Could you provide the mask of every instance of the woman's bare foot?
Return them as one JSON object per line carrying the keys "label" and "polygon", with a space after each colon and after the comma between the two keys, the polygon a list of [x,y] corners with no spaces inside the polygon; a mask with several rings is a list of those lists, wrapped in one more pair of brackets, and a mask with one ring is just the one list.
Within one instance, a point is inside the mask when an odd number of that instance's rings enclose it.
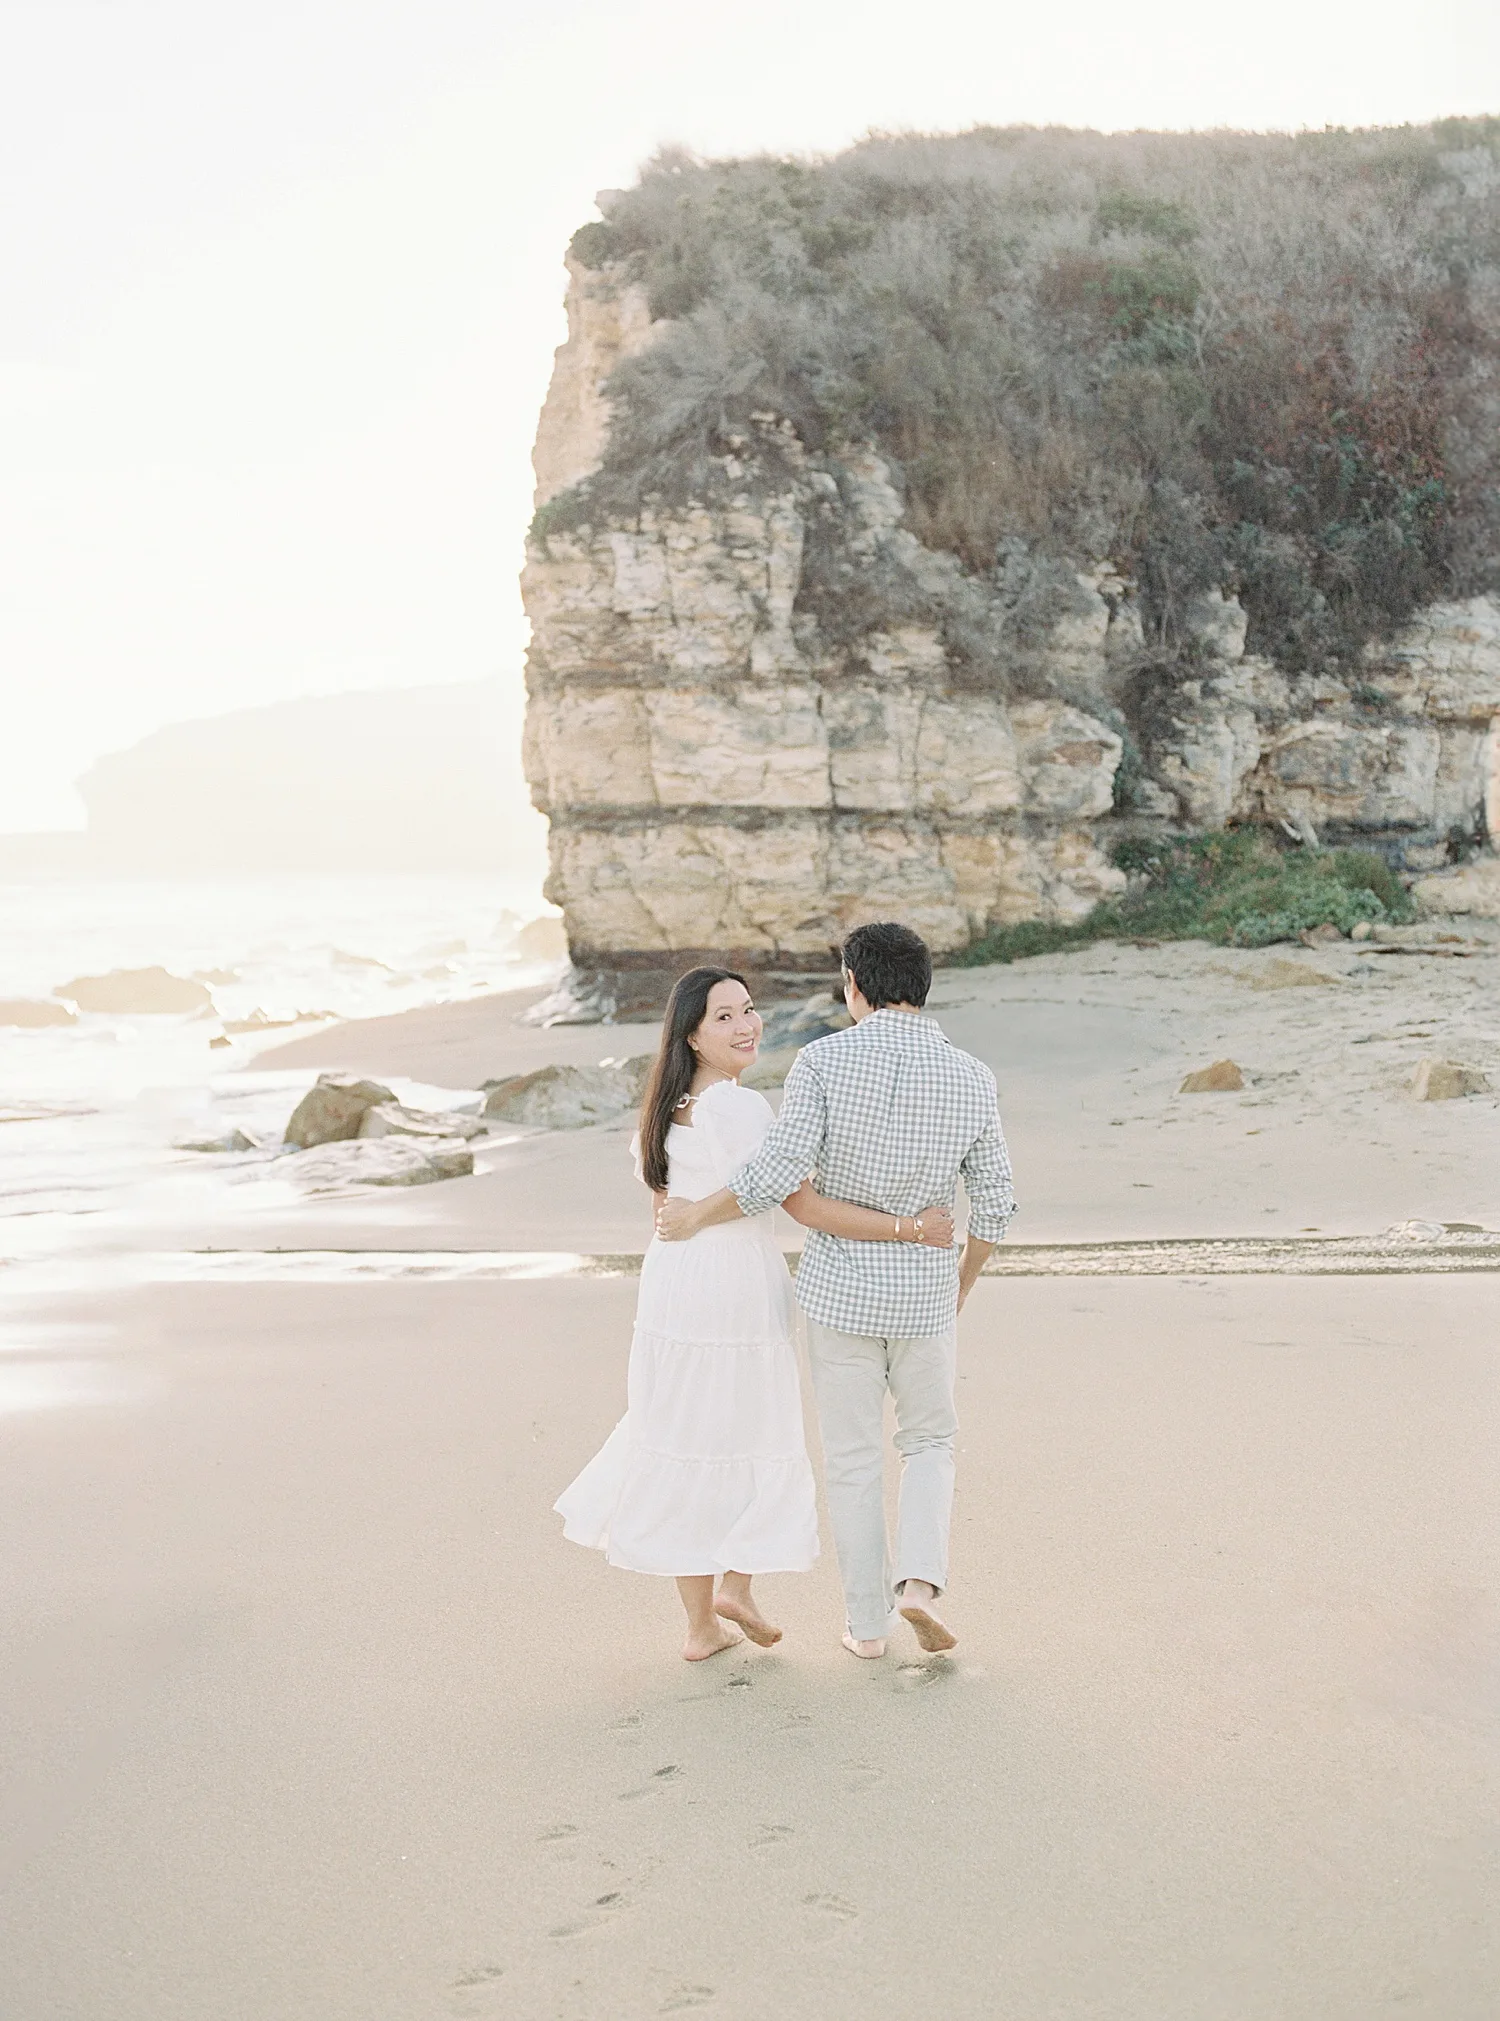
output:
{"label": "woman's bare foot", "polygon": [[696,1574],[677,1577],[676,1583],[688,1620],[687,1636],[683,1648],[684,1660],[691,1662],[703,1662],[743,1640],[740,1634],[720,1620],[714,1610],[714,1579],[712,1575]]}
{"label": "woman's bare foot", "polygon": [[842,1638],[842,1645],[853,1655],[864,1660],[877,1660],[884,1657],[886,1650],[886,1643],[883,1638],[871,1639],[859,1639],[854,1637],[851,1632],[846,1631]]}
{"label": "woman's bare foot", "polygon": [[714,1629],[701,1631],[690,1630],[683,1648],[683,1659],[690,1662],[701,1662],[741,1643],[744,1639],[738,1632],[719,1626],[716,1622]]}
{"label": "woman's bare foot", "polygon": [[926,1582],[907,1579],[898,1600],[898,1612],[913,1628],[920,1646],[927,1653],[942,1653],[955,1648],[958,1639],[935,1612],[936,1589]]}
{"label": "woman's bare foot", "polygon": [[737,1625],[753,1643],[762,1648],[772,1647],[782,1639],[783,1631],[766,1621],[753,1600],[747,1598],[743,1600],[721,1591],[715,1601],[715,1611],[718,1616]]}

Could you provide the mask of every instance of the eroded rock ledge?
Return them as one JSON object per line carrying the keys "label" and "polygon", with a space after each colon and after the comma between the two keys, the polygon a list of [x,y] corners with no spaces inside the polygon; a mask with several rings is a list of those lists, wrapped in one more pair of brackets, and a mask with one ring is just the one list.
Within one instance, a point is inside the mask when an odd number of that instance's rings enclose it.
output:
{"label": "eroded rock ledge", "polygon": [[[1370,659],[1359,680],[1291,676],[1244,652],[1245,617],[1233,599],[1208,598],[1192,616],[1199,648],[1193,679],[1156,680],[1145,670],[1132,587],[1100,568],[1078,570],[1071,611],[1054,620],[1019,684],[987,682],[953,640],[1008,621],[952,557],[925,551],[902,525],[902,502],[886,463],[867,447],[809,459],[784,421],[762,416],[762,436],[721,459],[711,499],[644,505],[624,524],[593,524],[578,511],[539,523],[522,582],[532,629],[526,762],[535,802],[551,819],[550,897],[563,907],[575,964],[624,972],[709,953],[770,969],[816,971],[858,920],[896,914],[950,953],[989,928],[1031,918],[1076,919],[1125,881],[1106,851],[1129,827],[1211,828],[1250,819],[1379,847],[1405,870],[1430,871],[1449,861],[1456,837],[1482,841],[1500,830],[1500,609],[1484,598],[1434,607]],[[538,435],[539,504],[590,475],[605,443],[604,381],[623,352],[650,340],[649,315],[621,276],[572,267],[570,324]],[[852,577],[902,585],[895,621],[830,626],[807,563],[817,543]]]}

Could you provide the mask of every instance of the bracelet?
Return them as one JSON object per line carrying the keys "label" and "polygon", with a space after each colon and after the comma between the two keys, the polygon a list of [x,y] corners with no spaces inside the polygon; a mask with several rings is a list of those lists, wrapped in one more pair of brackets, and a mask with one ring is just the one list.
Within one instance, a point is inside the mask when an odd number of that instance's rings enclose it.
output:
{"label": "bracelet", "polygon": [[913,1218],[913,1224],[915,1232],[915,1239],[918,1243],[922,1242],[924,1233],[923,1229],[921,1216],[919,1215]]}
{"label": "bracelet", "polygon": [[898,1243],[902,1241],[901,1227],[903,1217],[898,1215],[894,1217],[895,1233],[893,1239]]}

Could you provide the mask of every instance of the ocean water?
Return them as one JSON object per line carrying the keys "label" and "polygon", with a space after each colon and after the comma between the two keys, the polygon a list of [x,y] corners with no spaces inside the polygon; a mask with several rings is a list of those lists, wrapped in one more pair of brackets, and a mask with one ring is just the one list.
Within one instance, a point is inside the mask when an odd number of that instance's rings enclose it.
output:
{"label": "ocean water", "polygon": [[[74,1026],[31,1030],[0,1027],[0,1261],[84,1255],[119,1239],[120,1231],[248,1184],[261,1199],[274,1182],[275,1144],[291,1107],[317,1071],[259,1068],[258,1056],[319,1023],[236,1033],[216,1048],[227,1021],[372,1017],[549,980],[559,964],[527,956],[517,942],[522,927],[548,912],[535,881],[499,876],[308,875],[177,879],[15,878],[0,882],[0,998],[46,998],[73,977],[155,966],[205,982],[213,1008],[186,1016],[82,1014]],[[264,1152],[218,1157],[175,1147],[237,1128],[267,1143]],[[429,1106],[474,1107],[477,1091],[425,1089],[401,1082],[396,1091]]]}

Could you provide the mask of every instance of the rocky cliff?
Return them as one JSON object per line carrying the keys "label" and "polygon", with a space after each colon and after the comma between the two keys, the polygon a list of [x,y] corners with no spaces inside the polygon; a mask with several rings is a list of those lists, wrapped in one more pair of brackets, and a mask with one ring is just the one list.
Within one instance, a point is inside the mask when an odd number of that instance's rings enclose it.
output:
{"label": "rocky cliff", "polygon": [[1247,612],[1224,581],[1181,598],[1170,658],[1146,587],[1125,563],[1004,547],[989,571],[916,536],[903,470],[870,439],[839,440],[771,407],[722,423],[686,486],[642,487],[633,501],[593,478],[608,453],[611,374],[683,326],[652,311],[633,264],[595,251],[589,263],[570,260],[569,326],[537,437],[538,507],[522,586],[532,626],[526,771],[551,828],[550,897],[563,908],[574,962],[586,970],[656,969],[707,954],[774,969],[817,970],[854,922],[899,915],[948,953],[998,924],[1078,917],[1125,882],[1110,845],[1131,831],[1263,822],[1310,840],[1369,843],[1406,871],[1430,871],[1500,833],[1500,604],[1483,594],[1425,605],[1354,653],[1289,667],[1247,647]]}

